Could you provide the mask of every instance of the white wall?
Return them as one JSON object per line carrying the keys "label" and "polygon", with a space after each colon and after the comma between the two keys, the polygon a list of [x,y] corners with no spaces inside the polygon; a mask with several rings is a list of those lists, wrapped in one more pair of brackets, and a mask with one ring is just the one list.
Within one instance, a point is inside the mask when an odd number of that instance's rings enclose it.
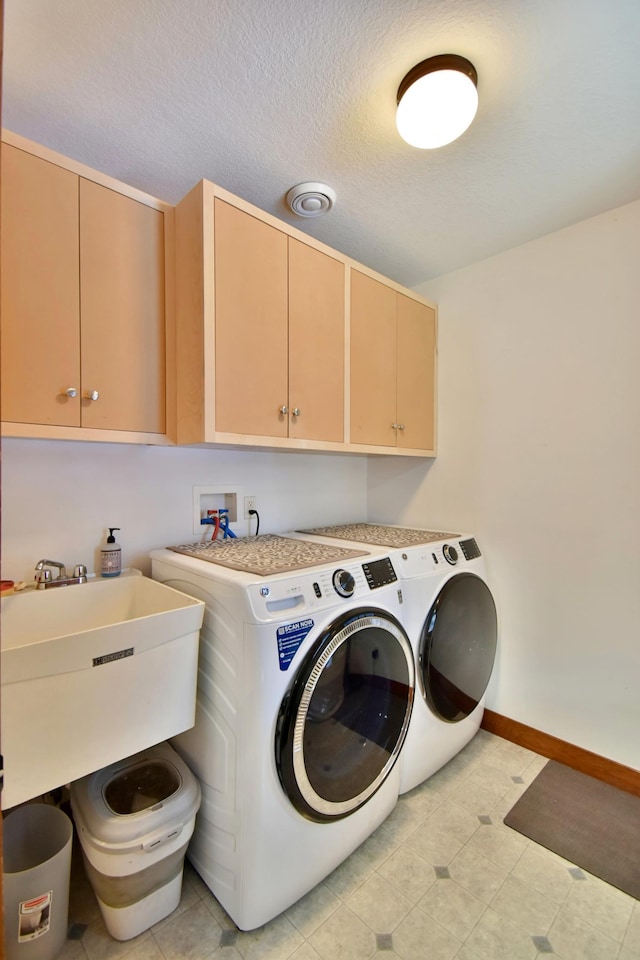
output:
{"label": "white wall", "polygon": [[497,712],[632,767],[640,766],[640,202],[635,202],[421,286],[418,291],[439,303],[439,456],[432,464],[374,459],[369,464],[369,519],[475,532],[486,557],[500,615],[499,658],[487,705]]}
{"label": "white wall", "polygon": [[123,564],[149,572],[148,551],[156,547],[193,541],[193,486],[216,485],[243,489],[247,495],[255,495],[260,516],[260,532],[281,532],[301,526],[366,518],[366,458],[334,455],[294,454],[190,448],[171,448],[115,444],[7,439],[2,441],[2,578],[32,580],[34,564],[41,558],[60,560],[70,566],[83,561],[91,571],[99,565],[98,549],[108,526],[122,527],[117,536],[123,548]]}

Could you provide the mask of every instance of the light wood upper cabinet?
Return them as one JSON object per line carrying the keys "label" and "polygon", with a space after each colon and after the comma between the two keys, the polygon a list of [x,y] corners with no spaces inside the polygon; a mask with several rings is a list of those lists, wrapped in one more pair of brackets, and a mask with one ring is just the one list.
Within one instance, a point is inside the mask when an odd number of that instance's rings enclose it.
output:
{"label": "light wood upper cabinet", "polygon": [[[2,279],[1,302],[1,407],[3,420],[70,426],[80,426],[80,345],[78,263],[79,252],[78,177],[71,172],[3,143],[1,155],[1,265]],[[78,397],[75,401],[64,394],[66,389],[76,389]]]}
{"label": "light wood upper cabinet", "polygon": [[3,433],[11,435],[166,442],[165,219],[171,208],[99,174],[92,180],[91,171],[33,144],[41,155],[7,142],[2,144],[2,311],[1,336]]}
{"label": "light wood upper cabinet", "polygon": [[163,215],[160,211],[93,182],[80,178],[81,375],[83,399],[95,389],[100,395],[98,401],[82,400],[82,426],[125,431],[165,433],[165,312],[164,289],[164,232]]}
{"label": "light wood upper cabinet", "polygon": [[435,310],[424,302],[413,299],[381,281],[354,269],[351,273],[350,350],[351,382],[351,443],[435,453]]}
{"label": "light wood upper cabinet", "polygon": [[214,203],[215,247],[215,428],[219,432],[287,437],[287,419],[279,414],[280,408],[288,403],[288,356],[287,236],[271,226],[217,198]]}
{"label": "light wood upper cabinet", "polygon": [[344,443],[345,266],[336,258],[280,228],[276,221],[204,180],[176,208],[177,406],[177,442],[265,443],[270,446],[333,445]]}
{"label": "light wood upper cabinet", "polygon": [[289,236],[289,437],[344,442],[345,314],[345,267],[340,261]]}
{"label": "light wood upper cabinet", "polygon": [[398,292],[397,307],[397,371],[396,414],[398,426],[397,435],[397,446],[404,449],[410,448],[429,450],[435,450],[435,388],[436,324],[435,309]]}
{"label": "light wood upper cabinet", "polygon": [[350,346],[351,366],[351,442],[395,447],[397,436],[392,424],[396,421],[396,375],[397,355],[396,332],[396,311],[397,293],[382,283],[353,269],[351,276]]}

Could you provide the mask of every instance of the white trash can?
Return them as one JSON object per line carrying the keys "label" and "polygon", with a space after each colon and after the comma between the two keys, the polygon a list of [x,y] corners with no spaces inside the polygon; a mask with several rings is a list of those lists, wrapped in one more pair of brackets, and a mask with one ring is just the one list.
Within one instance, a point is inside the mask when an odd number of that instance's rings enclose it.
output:
{"label": "white trash can", "polygon": [[200,784],[188,767],[168,743],[162,743],[102,769],[71,784],[71,805],[88,876],[98,901],[106,927],[115,939],[128,941],[171,913],[180,902],[185,852],[194,829],[195,817],[201,798]]}
{"label": "white trash can", "polygon": [[30,803],[9,812],[3,821],[3,889],[6,960],[53,960],[63,949],[67,937],[70,873],[73,830],[70,818],[57,807],[42,803]]}

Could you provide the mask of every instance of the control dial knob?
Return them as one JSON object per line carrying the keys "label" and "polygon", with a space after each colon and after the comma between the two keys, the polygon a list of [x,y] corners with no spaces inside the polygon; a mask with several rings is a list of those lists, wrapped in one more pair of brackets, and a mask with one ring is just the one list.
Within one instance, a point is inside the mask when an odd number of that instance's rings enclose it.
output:
{"label": "control dial knob", "polygon": [[446,543],[443,548],[443,553],[446,560],[449,564],[453,565],[457,564],[458,560],[458,553],[455,547]]}
{"label": "control dial knob", "polygon": [[355,580],[351,573],[343,569],[337,569],[333,575],[333,585],[338,595],[347,598],[353,595],[355,588]]}

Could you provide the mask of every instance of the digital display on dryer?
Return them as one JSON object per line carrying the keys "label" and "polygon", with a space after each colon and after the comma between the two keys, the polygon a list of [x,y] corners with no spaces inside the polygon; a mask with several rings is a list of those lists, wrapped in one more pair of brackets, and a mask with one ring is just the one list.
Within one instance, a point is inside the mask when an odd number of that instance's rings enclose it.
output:
{"label": "digital display on dryer", "polygon": [[383,559],[369,562],[361,565],[370,589],[374,589],[397,581],[397,577],[390,558],[386,557]]}
{"label": "digital display on dryer", "polygon": [[481,552],[474,537],[460,542],[458,543],[466,560],[469,561],[477,558],[481,556]]}

